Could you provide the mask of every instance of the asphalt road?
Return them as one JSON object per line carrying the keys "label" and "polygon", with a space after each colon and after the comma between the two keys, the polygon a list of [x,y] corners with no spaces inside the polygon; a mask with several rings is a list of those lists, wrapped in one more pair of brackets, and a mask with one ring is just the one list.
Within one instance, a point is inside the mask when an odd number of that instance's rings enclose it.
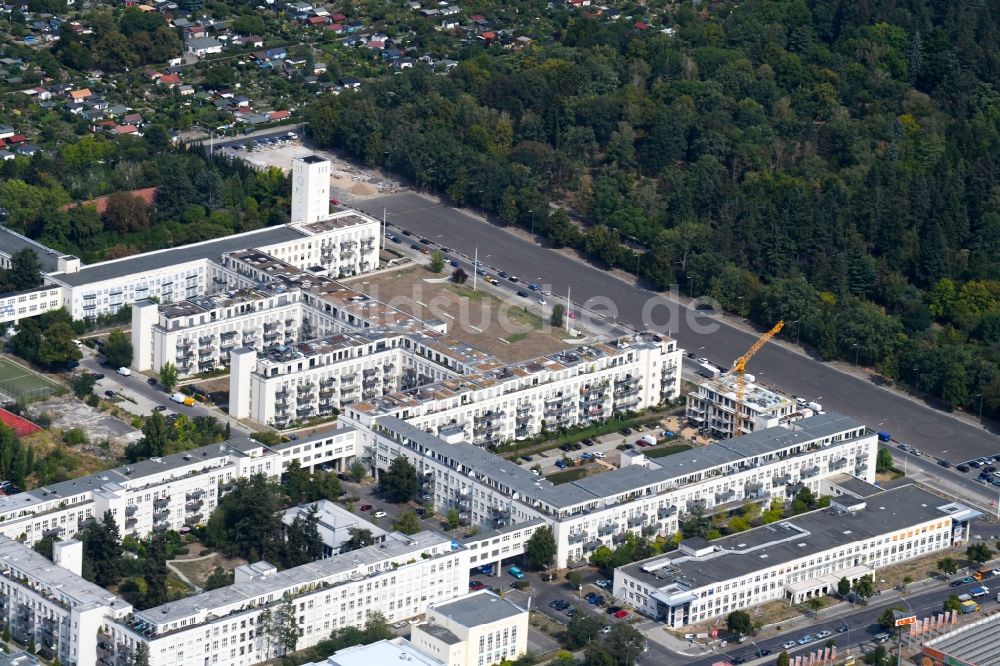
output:
{"label": "asphalt road", "polygon": [[[758,648],[771,650],[773,654],[762,662],[771,663],[782,650],[782,642],[796,640],[805,633],[815,634],[826,629],[834,633],[830,638],[835,639],[839,652],[848,648],[875,647],[872,638],[885,630],[877,624],[878,617],[888,608],[897,607],[906,608],[915,613],[919,620],[941,612],[944,600],[952,594],[963,594],[982,583],[972,583],[956,588],[940,587],[906,597],[881,600],[879,596],[872,598],[868,606],[859,606],[852,612],[824,619],[810,625],[807,631],[782,635],[757,642]],[[727,646],[702,658],[689,658],[683,662],[691,666],[709,666],[723,658],[727,659],[737,656],[743,656],[749,664],[755,658],[755,648],[749,641],[739,645]],[[824,647],[825,639],[787,650],[791,656],[808,653]],[[659,651],[669,660],[676,663],[678,656],[650,640],[650,652]],[[979,600],[983,608],[980,615],[996,608],[995,593]],[[845,622],[850,630],[842,634],[836,630]]]}
{"label": "asphalt road", "polygon": [[[570,288],[573,301],[593,310],[606,310],[609,321],[617,319],[636,328],[651,327],[674,336],[683,347],[726,367],[750,347],[757,336],[733,325],[728,318],[698,312],[662,295],[612,277],[601,270],[507,232],[459,210],[442,205],[415,193],[403,193],[372,198],[358,204],[358,209],[380,218],[385,207],[389,224],[401,229],[407,229],[436,243],[446,245],[471,258],[478,246],[480,262],[518,276],[523,280],[550,286],[554,296],[564,297]],[[824,408],[850,415],[877,429],[890,431],[895,439],[913,444],[933,455],[944,455],[955,461],[991,454],[1000,449],[996,437],[932,408],[823,363],[781,345],[771,344],[761,348],[747,369],[765,383],[792,394],[822,403]],[[643,322],[644,308],[652,314],[652,321]]]}
{"label": "asphalt road", "polygon": [[[84,347],[84,355],[80,362],[80,368],[95,373],[105,374],[105,379],[99,381],[94,391],[103,395],[105,390],[117,391],[122,388],[127,394],[136,394],[153,405],[162,405],[167,407],[167,413],[172,412],[184,414],[190,418],[198,416],[209,416],[226,422],[227,417],[198,403],[189,406],[172,402],[160,386],[149,385],[147,376],[133,370],[131,376],[124,376],[117,374],[116,369],[100,364],[103,357]],[[233,436],[239,434],[248,435],[254,432],[234,419],[229,419]]]}

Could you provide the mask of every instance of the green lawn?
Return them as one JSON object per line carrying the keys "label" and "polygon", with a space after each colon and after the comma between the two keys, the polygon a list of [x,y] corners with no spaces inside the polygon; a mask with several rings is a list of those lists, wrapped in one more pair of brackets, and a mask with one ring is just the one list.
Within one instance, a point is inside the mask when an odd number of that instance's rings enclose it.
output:
{"label": "green lawn", "polygon": [[584,478],[588,474],[588,470],[584,467],[576,467],[549,475],[546,478],[554,484],[557,485],[574,481]]}

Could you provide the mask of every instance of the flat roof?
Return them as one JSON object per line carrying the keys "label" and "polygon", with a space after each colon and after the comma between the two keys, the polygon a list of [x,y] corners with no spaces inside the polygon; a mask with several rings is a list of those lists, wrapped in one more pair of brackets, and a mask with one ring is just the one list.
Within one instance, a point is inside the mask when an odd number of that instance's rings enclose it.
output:
{"label": "flat roof", "polygon": [[444,663],[419,651],[412,643],[404,638],[398,637],[392,639],[380,641],[366,645],[360,645],[340,650],[326,660],[309,666],[377,666],[403,663],[424,666],[444,666]]}
{"label": "flat roof", "polygon": [[39,260],[42,272],[48,273],[58,270],[58,259],[62,254],[14,231],[0,225],[0,252],[9,256],[26,248],[34,250]]}
{"label": "flat roof", "polygon": [[972,666],[1000,666],[1000,652],[996,648],[996,638],[1000,633],[1000,614],[993,614],[940,636],[924,642],[924,651],[935,650],[950,658],[946,663],[965,664]]}
{"label": "flat roof", "polygon": [[430,457],[440,461],[451,460],[468,469],[467,475],[479,477],[488,484],[491,480],[508,487],[522,499],[535,499],[559,509],[627,493],[657,483],[684,477],[720,466],[737,463],[799,445],[804,445],[827,436],[854,429],[863,430],[864,425],[853,419],[837,414],[824,414],[690,450],[655,460],[655,468],[635,465],[604,472],[558,486],[505,459],[466,442],[450,444],[408,422],[393,416],[379,416],[376,421],[387,430],[430,453]]}
{"label": "flat roof", "polygon": [[327,159],[314,154],[310,154],[310,155],[298,158],[295,160],[310,164],[315,164],[329,161]]}
{"label": "flat roof", "polygon": [[835,486],[858,498],[865,498],[883,491],[879,487],[862,480],[852,475],[846,474],[839,474],[828,478],[827,481],[830,485]]}
{"label": "flat roof", "polygon": [[71,287],[79,287],[87,284],[131,276],[137,277],[144,272],[157,270],[201,259],[213,259],[219,257],[224,253],[256,246],[266,246],[308,237],[303,232],[290,225],[282,225],[173,248],[139,254],[129,257],[82,266],[79,271],[71,273],[58,273],[50,277]]}
{"label": "flat roof", "polygon": [[914,525],[949,516],[946,500],[912,485],[904,485],[869,497],[861,510],[845,512],[831,508],[814,511],[771,524],[711,541],[713,551],[706,556],[693,557],[679,550],[622,567],[623,573],[644,582],[654,589],[679,585],[688,591],[719,583],[851,543],[891,533]]}
{"label": "flat roof", "polygon": [[95,604],[105,605],[119,609],[127,608],[129,604],[112,593],[56,564],[19,541],[0,535],[0,567],[8,566],[15,569],[23,575],[40,582],[53,590],[57,590],[56,595],[62,594],[80,605]]}
{"label": "flat roof", "polygon": [[435,613],[446,616],[452,621],[466,627],[470,627],[497,622],[502,620],[516,617],[527,611],[506,599],[499,596],[488,590],[482,590],[447,602],[430,606]]}
{"label": "flat roof", "polygon": [[413,556],[420,551],[451,543],[451,539],[441,534],[425,530],[409,536],[397,532],[391,533],[384,542],[367,547],[213,590],[204,592],[135,613],[138,622],[154,627],[164,625],[192,617],[203,611],[214,614],[218,609],[239,605],[282,590],[315,583],[329,579],[333,582],[355,570],[385,562]]}

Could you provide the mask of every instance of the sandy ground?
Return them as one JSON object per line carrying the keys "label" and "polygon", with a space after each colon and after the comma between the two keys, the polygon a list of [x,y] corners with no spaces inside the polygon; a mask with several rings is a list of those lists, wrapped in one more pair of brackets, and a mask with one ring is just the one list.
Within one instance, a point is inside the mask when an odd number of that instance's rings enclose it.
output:
{"label": "sandy ground", "polygon": [[391,304],[421,319],[439,319],[448,323],[449,334],[485,352],[492,354],[505,363],[512,363],[552,353],[573,346],[561,340],[562,329],[551,330],[540,316],[524,311],[524,307],[507,303],[485,292],[471,290],[471,282],[461,286],[446,282],[427,282],[440,280],[448,274],[434,274],[423,267],[415,267],[374,275],[367,275],[344,281],[353,287]]}
{"label": "sandy ground", "polygon": [[31,404],[29,410],[31,414],[47,413],[52,417],[52,427],[64,430],[79,427],[85,431],[90,442],[96,443],[107,440],[116,445],[123,446],[141,438],[141,433],[130,425],[108,414],[93,408],[72,396],[62,396]]}
{"label": "sandy ground", "polygon": [[400,187],[399,183],[382,175],[376,170],[367,170],[341,159],[334,153],[306,146],[300,141],[295,141],[287,145],[250,152],[225,149],[227,154],[232,154],[257,167],[276,167],[286,172],[290,171],[293,159],[317,153],[331,161],[330,193],[331,197],[347,202],[362,198],[398,191]]}

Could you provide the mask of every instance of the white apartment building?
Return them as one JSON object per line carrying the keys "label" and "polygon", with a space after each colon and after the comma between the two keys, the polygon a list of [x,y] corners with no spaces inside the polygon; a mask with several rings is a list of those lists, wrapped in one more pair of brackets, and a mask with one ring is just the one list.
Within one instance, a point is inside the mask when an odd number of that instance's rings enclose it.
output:
{"label": "white apartment building", "polygon": [[293,165],[292,223],[84,266],[77,257],[61,254],[4,227],[0,227],[0,268],[8,267],[13,253],[24,248],[33,249],[39,258],[46,285],[60,291],[58,299],[48,294],[21,312],[20,307],[11,311],[9,302],[0,302],[0,322],[12,322],[20,318],[65,306],[75,320],[116,312],[125,305],[151,298],[163,303],[173,303],[226,291],[225,282],[219,282],[217,267],[222,255],[232,251],[256,248],[294,266],[337,278],[377,269],[381,239],[380,222],[356,211],[346,210],[331,214],[329,210],[329,162],[314,155],[297,159]]}
{"label": "white apartment building", "polygon": [[846,494],[836,497],[830,507],[709,542],[700,538],[684,540],[677,551],[621,567],[614,573],[613,594],[648,616],[675,628],[723,616],[731,612],[775,600],[798,602],[833,591],[842,577],[853,581],[895,563],[947,548],[968,539],[968,524],[980,513],[959,504],[952,503],[909,484],[863,497]]}
{"label": "white apartment building", "polygon": [[49,311],[58,310],[62,305],[62,290],[59,286],[43,285],[38,287],[18,292],[0,294],[0,323],[17,324],[20,319],[37,316]]}
{"label": "white apartment building", "polygon": [[234,584],[106,622],[104,631],[110,636],[97,656],[113,660],[132,653],[139,642],[148,643],[151,666],[202,666],[206,663],[222,666],[249,666],[276,656],[276,647],[261,627],[260,614],[291,603],[299,630],[298,649],[309,647],[328,637],[333,630],[348,626],[362,626],[371,612],[381,612],[390,623],[420,615],[429,604],[447,601],[468,592],[469,577],[464,552],[445,535],[425,531],[409,536],[392,532],[383,543],[282,571],[264,562],[238,567]]}
{"label": "white apartment building", "polygon": [[12,637],[23,643],[36,645],[40,656],[71,666],[97,664],[97,632],[107,618],[125,618],[132,610],[132,606],[104,589],[81,578],[79,570],[74,572],[53,563],[24,544],[0,535],[0,623],[7,627]]}
{"label": "white apartment building", "polygon": [[442,603],[429,605],[424,623],[413,628],[410,640],[419,650],[442,661],[447,666],[489,666],[508,660],[514,660],[527,652],[527,639],[529,616],[527,610],[489,591],[484,590]]}
{"label": "white apartment building", "polygon": [[743,402],[741,412],[742,416],[740,432],[736,433],[737,377],[727,374],[700,382],[687,396],[686,417],[691,424],[709,431],[712,437],[723,439],[750,433],[763,428],[772,427],[795,413],[797,409],[796,402],[790,398],[757,385],[751,375],[746,378]]}
{"label": "white apartment building", "polygon": [[387,470],[395,456],[406,456],[421,475],[424,495],[430,496],[440,513],[456,507],[470,523],[488,528],[501,528],[541,519],[550,525],[556,538],[558,567],[585,560],[602,544],[613,548],[630,534],[670,535],[676,532],[680,521],[697,506],[712,512],[741,507],[747,500],[765,504],[772,498],[788,499],[805,486],[818,495],[825,479],[846,473],[868,482],[874,481],[877,436],[855,420],[835,414],[823,414],[674,455],[657,462],[637,456],[634,464],[557,486],[500,457],[461,441],[448,442],[409,422],[388,415],[376,419],[370,428],[358,427],[363,455],[370,457],[377,474]]}
{"label": "white apartment building", "polygon": [[[348,406],[345,415],[348,421],[367,427],[382,416],[392,416],[437,434],[448,441],[467,441],[480,446],[495,445],[508,440],[526,438],[540,433],[543,427],[553,430],[603,420],[617,413],[644,409],[679,396],[681,353],[673,340],[650,333],[640,333],[510,365],[491,363],[490,367],[473,374],[463,374],[374,400],[365,400]],[[427,350],[416,348],[415,353],[426,360],[429,356]]]}
{"label": "white apartment building", "polygon": [[222,496],[236,479],[260,473],[277,478],[293,459],[304,468],[317,469],[322,466],[339,471],[347,470],[357,457],[357,437],[353,429],[340,429],[271,447],[243,438],[132,464],[0,498],[0,535],[32,545],[45,537],[70,538],[91,518],[100,518],[110,510],[122,534],[143,538],[153,533],[204,523]]}

